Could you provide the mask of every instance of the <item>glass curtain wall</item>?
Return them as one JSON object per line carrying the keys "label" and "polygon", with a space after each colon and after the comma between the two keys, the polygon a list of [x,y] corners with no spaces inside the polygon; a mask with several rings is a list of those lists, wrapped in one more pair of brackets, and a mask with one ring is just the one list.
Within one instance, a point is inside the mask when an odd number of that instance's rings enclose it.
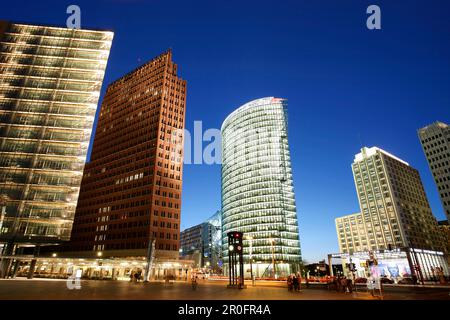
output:
{"label": "glass curtain wall", "polygon": [[227,233],[231,231],[239,231],[244,233],[244,256],[245,270],[248,270],[251,256],[254,275],[261,277],[282,276],[296,270],[301,258],[297,216],[287,132],[287,123],[286,100],[271,97],[255,100],[244,105],[228,116],[222,126],[222,231],[223,254],[226,273],[228,258],[228,243]]}
{"label": "glass curtain wall", "polygon": [[3,23],[3,32],[0,30],[0,193],[5,213],[1,218],[0,241],[12,242],[57,242],[69,239],[78,196],[80,183],[105,70],[114,33],[108,31],[76,30],[63,28],[7,23]]}

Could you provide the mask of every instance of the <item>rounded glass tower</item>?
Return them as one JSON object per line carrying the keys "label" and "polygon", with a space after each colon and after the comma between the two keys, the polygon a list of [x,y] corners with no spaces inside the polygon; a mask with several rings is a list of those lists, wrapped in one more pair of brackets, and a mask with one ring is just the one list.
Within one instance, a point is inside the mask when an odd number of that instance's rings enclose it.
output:
{"label": "rounded glass tower", "polygon": [[298,270],[298,265],[301,260],[301,254],[289,148],[287,132],[287,123],[286,100],[270,97],[252,101],[240,107],[226,118],[222,126],[222,233],[224,268],[227,273],[228,245],[227,233],[233,231],[244,232],[244,258],[246,277],[252,272],[255,277],[284,276]]}

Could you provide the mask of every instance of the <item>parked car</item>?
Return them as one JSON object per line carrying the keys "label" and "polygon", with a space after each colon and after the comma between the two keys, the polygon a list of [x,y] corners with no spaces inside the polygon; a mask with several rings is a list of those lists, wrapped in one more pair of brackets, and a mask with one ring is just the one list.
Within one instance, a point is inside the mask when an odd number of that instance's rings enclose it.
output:
{"label": "parked car", "polygon": [[363,284],[367,283],[367,278],[359,277],[361,278],[356,278],[355,281],[355,283],[359,283]]}
{"label": "parked car", "polygon": [[414,284],[413,280],[412,278],[408,278],[406,277],[398,281],[398,284],[406,284],[410,285]]}

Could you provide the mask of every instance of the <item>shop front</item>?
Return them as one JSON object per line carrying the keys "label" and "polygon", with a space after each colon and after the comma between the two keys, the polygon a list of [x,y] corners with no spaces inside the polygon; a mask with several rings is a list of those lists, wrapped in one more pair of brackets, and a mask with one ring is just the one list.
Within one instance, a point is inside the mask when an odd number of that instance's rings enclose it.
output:
{"label": "shop front", "polygon": [[[343,267],[345,276],[353,277],[353,273],[356,278],[367,278],[371,276],[378,277],[385,277],[393,280],[397,283],[400,279],[415,277],[420,281],[435,281],[441,277],[449,277],[449,268],[448,261],[443,252],[411,248],[400,248],[402,249],[372,251],[370,252],[356,252],[351,254],[341,253],[328,255],[329,262],[330,266],[334,260],[339,260]],[[350,267],[353,264],[354,267],[353,272]],[[330,275],[334,271],[330,268]]]}
{"label": "shop front", "polygon": [[[147,264],[146,258],[134,258],[88,259],[48,257],[10,256],[13,266],[10,277],[44,278],[57,279],[66,279],[75,274],[79,274],[81,279],[102,280],[132,280],[134,279],[143,280]],[[172,280],[184,280],[189,279],[192,269],[193,261],[187,260],[160,260],[156,259],[152,264],[149,280],[164,280],[169,277]],[[31,275],[30,269],[34,270]]]}

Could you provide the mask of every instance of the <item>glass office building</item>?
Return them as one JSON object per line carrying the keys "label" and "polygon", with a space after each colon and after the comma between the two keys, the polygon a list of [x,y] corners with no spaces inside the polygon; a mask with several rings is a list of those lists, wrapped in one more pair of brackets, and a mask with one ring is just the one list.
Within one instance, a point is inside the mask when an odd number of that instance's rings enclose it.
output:
{"label": "glass office building", "polygon": [[301,256],[295,199],[288,141],[286,100],[270,97],[252,101],[240,107],[226,118],[222,126],[222,235],[224,266],[224,271],[227,272],[228,248],[227,232],[239,231],[244,233],[244,258],[246,277],[250,266],[254,276],[259,277],[284,276],[291,272],[297,271]]}
{"label": "glass office building", "polygon": [[1,202],[0,241],[5,249],[4,254],[11,254],[17,246],[58,243],[69,240],[85,161],[101,88],[113,37],[113,32],[19,24],[0,21],[0,192]]}

